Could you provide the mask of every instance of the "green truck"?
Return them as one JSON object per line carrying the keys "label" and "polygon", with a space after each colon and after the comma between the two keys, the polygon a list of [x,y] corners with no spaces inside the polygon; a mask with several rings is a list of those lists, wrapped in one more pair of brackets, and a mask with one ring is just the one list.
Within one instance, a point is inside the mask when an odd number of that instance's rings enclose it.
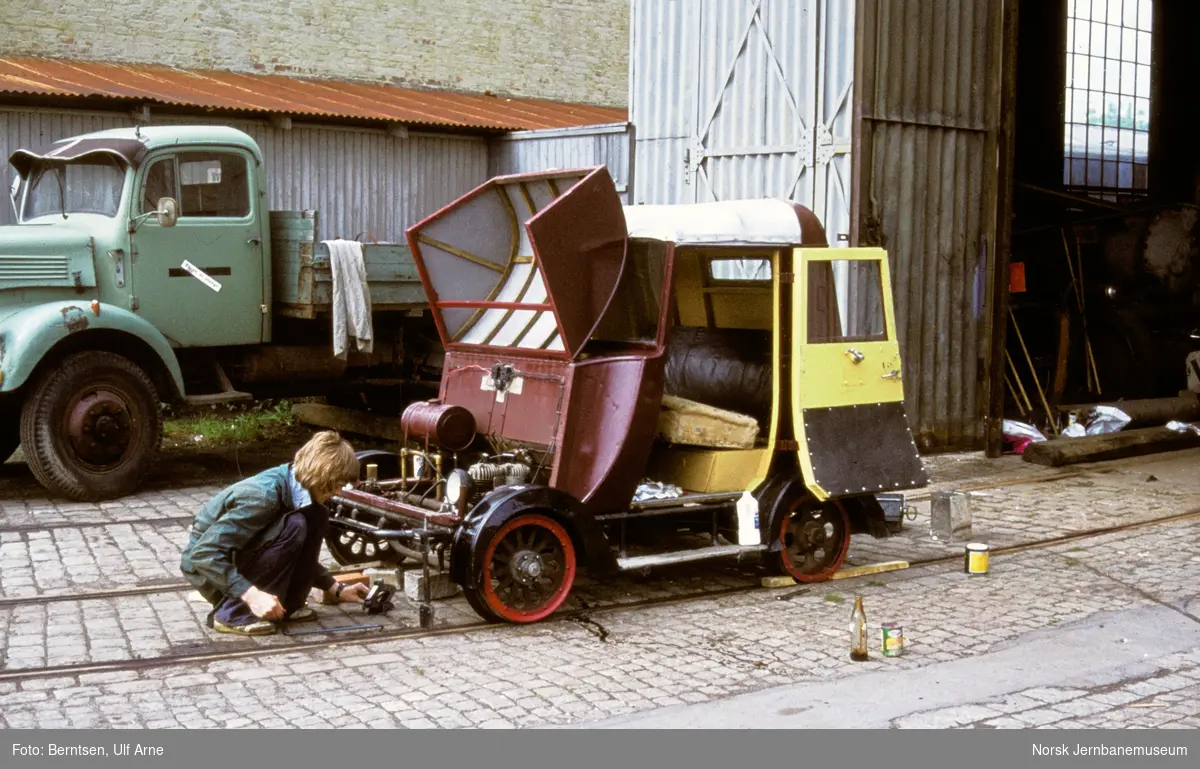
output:
{"label": "green truck", "polygon": [[268,211],[263,155],[254,140],[243,132],[220,126],[117,128],[13,152],[9,160],[16,173],[10,193],[18,224],[0,228],[0,462],[20,445],[33,474],[51,492],[74,500],[95,501],[130,494],[142,483],[160,447],[162,424],[160,404],[212,404],[248,400],[257,394],[300,395],[347,390],[347,383],[368,381],[390,394],[406,384],[437,380],[440,355],[416,267],[406,244],[362,244],[373,329],[371,350],[334,355],[331,315],[335,285],[329,248],[319,240],[315,211]]}

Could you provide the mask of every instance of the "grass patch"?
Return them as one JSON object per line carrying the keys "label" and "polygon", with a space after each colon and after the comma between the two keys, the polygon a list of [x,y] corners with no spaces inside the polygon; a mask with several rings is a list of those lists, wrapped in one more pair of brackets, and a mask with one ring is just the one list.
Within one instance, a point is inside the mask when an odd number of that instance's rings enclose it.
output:
{"label": "grass patch", "polygon": [[829,593],[824,597],[824,601],[829,603],[838,604],[843,603],[844,599],[840,594],[834,593]]}
{"label": "grass patch", "polygon": [[1072,547],[1067,551],[1070,552],[1083,552],[1083,548],[1076,546],[1077,547]]}
{"label": "grass patch", "polygon": [[219,409],[215,407],[209,412],[175,414],[165,413],[164,432],[165,437],[183,441],[192,441],[201,445],[248,443],[269,439],[283,434],[295,424],[291,411],[291,402],[287,400],[275,401],[262,401]]}

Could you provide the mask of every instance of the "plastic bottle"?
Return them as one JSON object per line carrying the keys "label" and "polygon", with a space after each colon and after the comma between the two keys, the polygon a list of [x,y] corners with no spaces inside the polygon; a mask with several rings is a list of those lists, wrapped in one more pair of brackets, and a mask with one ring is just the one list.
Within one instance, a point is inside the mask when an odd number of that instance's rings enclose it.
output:
{"label": "plastic bottle", "polygon": [[761,544],[761,535],[759,529],[759,507],[757,501],[750,492],[743,492],[742,497],[737,501],[736,508],[738,531],[738,545],[756,545]]}

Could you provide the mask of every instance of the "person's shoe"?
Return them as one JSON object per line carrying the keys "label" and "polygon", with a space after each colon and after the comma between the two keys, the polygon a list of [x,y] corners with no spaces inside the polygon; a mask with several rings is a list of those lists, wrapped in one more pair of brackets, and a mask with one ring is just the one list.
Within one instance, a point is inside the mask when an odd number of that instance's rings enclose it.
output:
{"label": "person's shoe", "polygon": [[318,616],[316,611],[309,606],[305,605],[287,614],[283,621],[290,622],[305,622],[315,620]]}
{"label": "person's shoe", "polygon": [[244,625],[227,625],[214,618],[213,620],[212,629],[219,633],[233,634],[247,636],[262,636],[274,634],[278,631],[275,623],[268,621],[260,620]]}

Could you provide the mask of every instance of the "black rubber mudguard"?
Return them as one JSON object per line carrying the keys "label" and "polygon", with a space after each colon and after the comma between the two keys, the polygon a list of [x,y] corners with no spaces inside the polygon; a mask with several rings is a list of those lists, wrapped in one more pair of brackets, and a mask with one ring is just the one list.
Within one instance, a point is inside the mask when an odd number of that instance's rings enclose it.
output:
{"label": "black rubber mudguard", "polygon": [[911,434],[902,402],[808,409],[803,412],[805,437],[812,464],[815,483],[833,498],[838,498],[864,494],[917,488],[927,485],[928,479]]}

